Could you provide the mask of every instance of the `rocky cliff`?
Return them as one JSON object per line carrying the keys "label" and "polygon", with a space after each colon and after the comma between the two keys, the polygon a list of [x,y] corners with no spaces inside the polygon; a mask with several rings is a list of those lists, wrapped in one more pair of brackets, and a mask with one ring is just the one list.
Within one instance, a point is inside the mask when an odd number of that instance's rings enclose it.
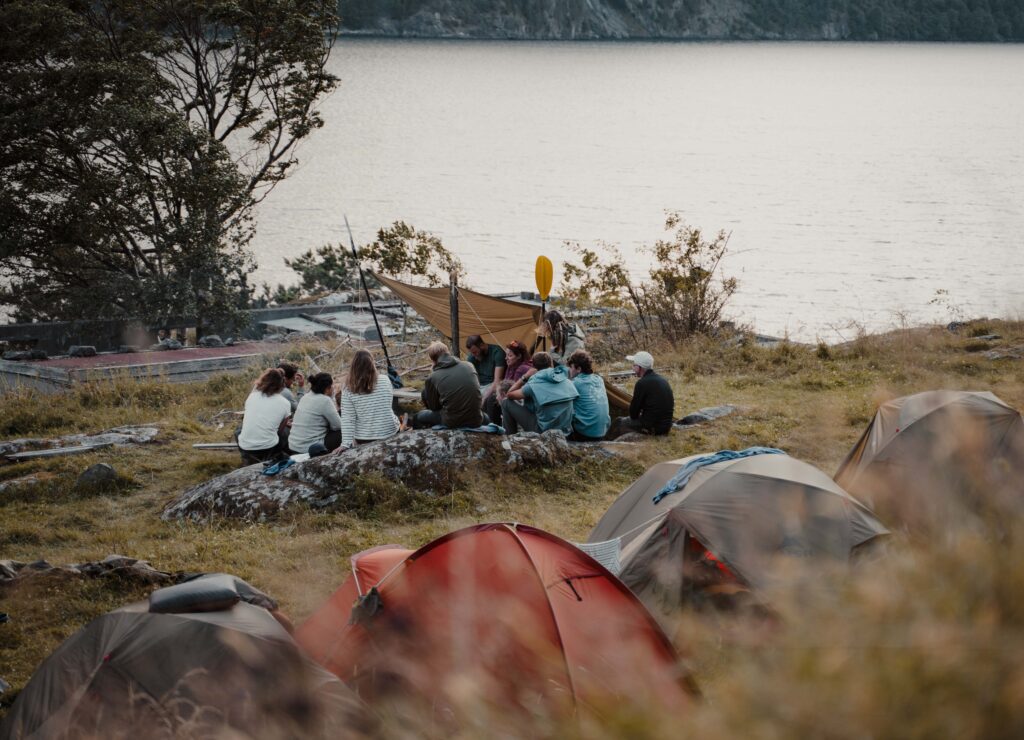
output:
{"label": "rocky cliff", "polygon": [[912,0],[682,0],[340,0],[340,10],[345,32],[408,37],[568,40],[625,39],[750,39],[992,41],[1024,40],[1024,5],[1017,3],[992,3],[987,0],[937,0],[923,5]]}

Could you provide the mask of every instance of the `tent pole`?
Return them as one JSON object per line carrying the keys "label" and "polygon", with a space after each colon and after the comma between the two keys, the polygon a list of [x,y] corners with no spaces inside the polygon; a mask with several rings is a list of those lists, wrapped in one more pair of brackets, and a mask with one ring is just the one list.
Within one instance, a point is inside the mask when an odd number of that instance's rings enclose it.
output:
{"label": "tent pole", "polygon": [[458,294],[457,271],[450,271],[450,317],[451,327],[452,351],[453,355],[456,359],[460,359],[459,309],[458,304]]}
{"label": "tent pole", "polygon": [[344,218],[347,231],[349,236],[352,253],[360,276],[360,280],[370,308],[373,319],[386,360],[388,369],[393,369],[393,367],[385,341],[384,335],[382,331],[373,306],[372,298],[368,289],[364,274],[361,268],[359,258],[347,217],[345,214]]}

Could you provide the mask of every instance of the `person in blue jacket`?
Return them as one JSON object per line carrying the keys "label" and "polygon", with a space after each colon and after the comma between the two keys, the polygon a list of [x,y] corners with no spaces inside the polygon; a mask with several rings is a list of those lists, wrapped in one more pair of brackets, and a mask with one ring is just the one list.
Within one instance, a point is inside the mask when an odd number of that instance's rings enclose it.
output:
{"label": "person in blue jacket", "polygon": [[608,398],[603,379],[594,373],[592,356],[586,350],[576,350],[567,360],[570,377],[579,395],[573,402],[573,431],[569,438],[575,441],[596,441],[604,438],[611,424]]}
{"label": "person in blue jacket", "polygon": [[546,352],[536,352],[532,359],[534,370],[515,383],[507,394],[501,406],[504,427],[510,435],[519,431],[540,432],[556,429],[569,436],[573,430],[573,403],[579,395],[565,366],[554,366],[553,358]]}

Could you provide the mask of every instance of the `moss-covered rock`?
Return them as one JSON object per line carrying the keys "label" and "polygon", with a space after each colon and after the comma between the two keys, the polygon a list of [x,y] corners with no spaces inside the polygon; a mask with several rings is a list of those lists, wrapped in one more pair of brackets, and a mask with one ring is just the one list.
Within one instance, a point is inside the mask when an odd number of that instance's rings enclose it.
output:
{"label": "moss-covered rock", "polygon": [[507,436],[456,431],[421,430],[401,434],[337,454],[331,454],[295,465],[274,476],[263,475],[262,466],[256,465],[240,469],[188,489],[168,505],[163,512],[163,519],[203,520],[215,515],[258,521],[264,520],[293,505],[302,504],[318,508],[347,509],[347,499],[356,497],[360,482],[372,478],[392,481],[420,495],[431,496],[450,493],[459,485],[462,474],[470,466],[482,466],[490,475],[497,476],[516,470],[553,467],[587,458],[604,458],[610,453],[595,445],[570,445],[559,432]]}

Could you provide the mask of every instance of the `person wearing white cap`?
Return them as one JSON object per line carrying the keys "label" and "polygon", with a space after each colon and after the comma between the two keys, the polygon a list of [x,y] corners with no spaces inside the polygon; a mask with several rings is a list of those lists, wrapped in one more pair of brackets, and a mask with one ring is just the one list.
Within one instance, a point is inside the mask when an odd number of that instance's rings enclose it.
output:
{"label": "person wearing white cap", "polygon": [[674,396],[671,386],[665,378],[654,371],[654,358],[648,351],[639,351],[625,358],[633,363],[633,372],[639,378],[633,390],[633,396],[628,417],[618,417],[609,438],[629,432],[638,432],[646,434],[661,435],[668,434],[672,427],[674,412]]}

